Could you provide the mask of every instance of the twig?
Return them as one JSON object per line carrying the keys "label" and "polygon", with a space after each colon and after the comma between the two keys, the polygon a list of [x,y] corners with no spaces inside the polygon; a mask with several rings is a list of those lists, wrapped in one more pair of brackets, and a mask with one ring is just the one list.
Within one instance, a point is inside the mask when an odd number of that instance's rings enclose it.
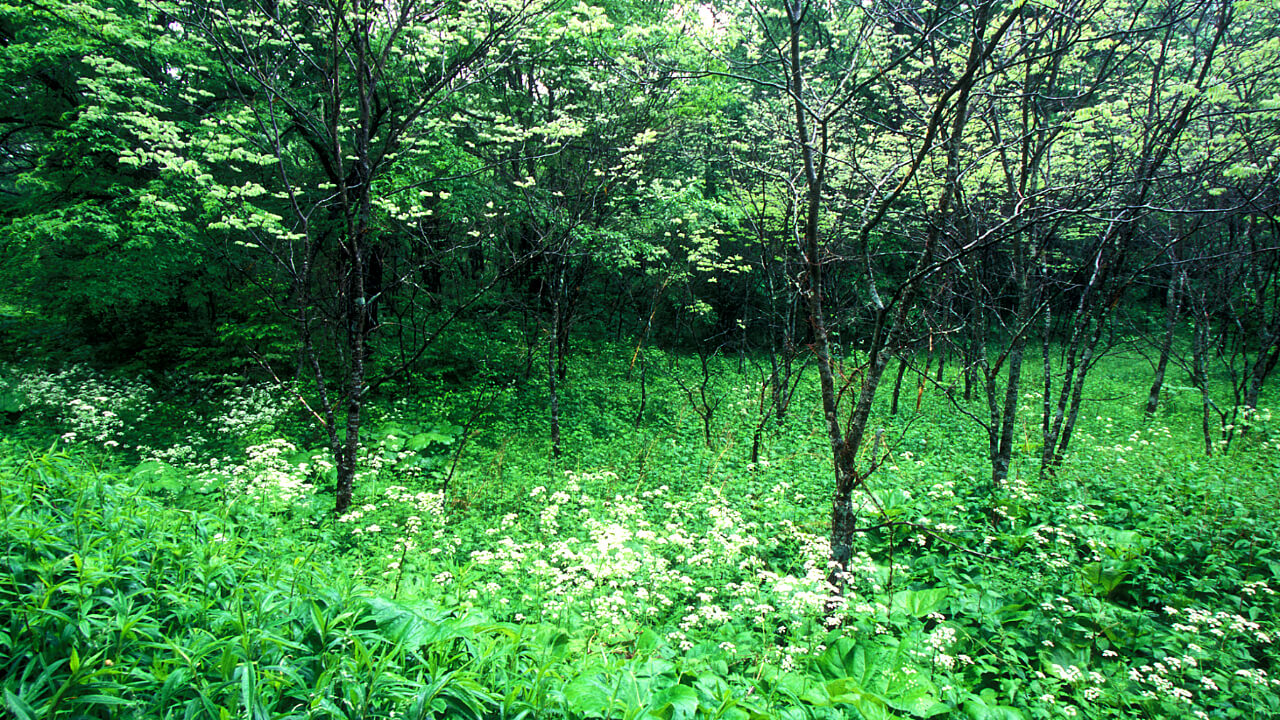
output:
{"label": "twig", "polygon": [[309,413],[313,415],[322,428],[327,428],[328,425],[324,418],[312,408],[303,396],[289,384],[283,382],[267,362],[259,356],[256,352],[249,350],[249,354],[270,374],[278,386],[283,387],[293,394]]}

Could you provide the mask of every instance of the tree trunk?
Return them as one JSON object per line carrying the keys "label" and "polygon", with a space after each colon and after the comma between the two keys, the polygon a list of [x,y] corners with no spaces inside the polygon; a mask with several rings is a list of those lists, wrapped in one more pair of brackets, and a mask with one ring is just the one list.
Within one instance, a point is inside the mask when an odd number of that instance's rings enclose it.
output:
{"label": "tree trunk", "polygon": [[647,404],[647,361],[643,355],[639,359],[641,365],[640,372],[640,400],[634,424],[638,427],[642,424]]}
{"label": "tree trunk", "polygon": [[1160,352],[1144,412],[1146,418],[1150,419],[1157,410],[1168,363],[1170,358],[1176,331],[1180,300],[1180,287],[1185,281],[1185,271],[1177,270],[1170,278],[1166,296],[1166,307],[1163,338],[1161,343]]}
{"label": "tree trunk", "polygon": [[560,331],[562,305],[561,294],[561,287],[563,279],[563,258],[557,255],[551,274],[551,326],[547,342],[547,371],[548,383],[551,451],[553,459],[561,457],[560,436],[560,412],[557,380],[561,377],[561,359],[562,344],[560,340]]}
{"label": "tree trunk", "polygon": [[1203,312],[1197,311],[1195,317],[1192,348],[1193,360],[1193,383],[1200,389],[1202,402],[1201,415],[1201,427],[1205,453],[1208,457],[1213,455],[1213,441],[1210,420],[1213,405],[1208,386],[1207,375],[1208,333],[1208,319]]}
{"label": "tree trunk", "polygon": [[[998,425],[999,437],[993,442],[994,450],[991,459],[993,488],[1000,488],[1006,483],[1011,462],[1014,430],[1016,424],[1021,385],[1021,375],[1027,335],[1032,319],[1034,290],[1029,280],[1027,251],[1021,242],[1015,239],[1018,245],[1015,255],[1018,267],[1015,271],[1019,288],[1019,298],[1007,360],[1008,368],[1002,410]],[[993,435],[996,427],[992,427]]]}
{"label": "tree trunk", "polygon": [[899,360],[898,368],[893,389],[890,414],[894,416],[898,415],[899,403],[899,399],[904,377],[908,364],[905,357],[901,357]]}
{"label": "tree trunk", "polygon": [[1261,346],[1255,359],[1250,368],[1248,383],[1243,403],[1246,408],[1252,409],[1256,408],[1259,396],[1266,379],[1273,370],[1280,359],[1280,318],[1276,318],[1271,325],[1261,335]]}
{"label": "tree trunk", "polygon": [[880,296],[868,252],[862,254],[868,270],[866,288],[875,312],[875,327],[868,347],[868,362],[863,373],[861,387],[846,426],[842,428],[833,367],[832,346],[826,323],[822,291],[824,262],[818,236],[822,197],[826,186],[825,172],[828,155],[828,126],[834,114],[810,114],[802,64],[801,31],[809,6],[801,0],[785,0],[783,8],[790,32],[785,48],[786,90],[794,110],[794,137],[802,157],[805,197],[802,231],[796,234],[803,265],[800,293],[806,302],[819,378],[824,418],[832,456],[835,486],[832,496],[829,582],[838,593],[843,591],[857,527],[857,514],[852,503],[852,493],[865,482],[866,475],[857,468],[856,456],[864,438],[876,392],[892,355],[891,344],[905,326],[916,293],[934,269],[934,252],[942,223],[951,216],[961,169],[959,152],[968,116],[968,98],[977,74],[1022,9],[1013,10],[999,28],[988,36],[987,26],[993,3],[981,3],[974,13],[965,71],[932,103],[926,132],[905,173],[898,175],[896,185],[862,221],[854,246],[869,248],[869,237],[920,168],[941,134],[947,137],[946,181],[933,212],[938,222],[931,225],[910,276],[887,305]]}
{"label": "tree trunk", "polygon": [[966,334],[963,344],[963,366],[962,370],[963,380],[963,397],[965,402],[972,402],[973,389],[976,384],[977,358],[985,351],[981,350],[981,341],[976,330],[972,330]]}
{"label": "tree trunk", "polygon": [[1054,466],[1061,465],[1069,446],[1083,401],[1083,392],[1086,376],[1096,362],[1095,354],[1097,346],[1101,339],[1104,329],[1104,320],[1100,318],[1096,321],[1088,344],[1084,349],[1077,367],[1069,412],[1063,424],[1057,447],[1054,452]]}
{"label": "tree trunk", "polygon": [[1009,367],[1000,426],[1000,436],[996,448],[996,453],[992,460],[992,479],[993,487],[998,488],[1002,487],[1007,479],[1011,461],[1014,429],[1016,424],[1018,403],[1020,392],[1020,376],[1023,360],[1025,340],[1017,339],[1008,359]]}
{"label": "tree trunk", "polygon": [[[346,275],[341,300],[345,309],[347,337],[346,348],[350,356],[345,389],[345,435],[340,453],[336,456],[337,480],[335,495],[335,514],[344,514],[352,502],[354,480],[360,447],[359,437],[366,384],[366,359],[371,349],[369,342],[371,307],[369,301],[369,283],[373,258],[371,243],[372,193],[370,182],[373,176],[371,163],[372,91],[369,71],[370,27],[366,23],[357,29],[358,38],[355,44],[356,95],[360,120],[352,145],[354,157],[350,172],[339,186],[339,199],[345,222],[344,254],[347,265],[344,269]],[[331,119],[330,132],[332,136],[334,156],[341,162],[341,121],[335,112]]]}
{"label": "tree trunk", "polygon": [[[1046,419],[1043,429],[1043,441],[1040,472],[1042,477],[1061,464],[1077,417],[1084,379],[1089,367],[1093,348],[1101,337],[1102,330],[1108,310],[1103,307],[1095,311],[1092,303],[1099,302],[1092,299],[1098,294],[1105,279],[1107,267],[1103,257],[1111,234],[1111,230],[1092,254],[1090,277],[1081,290],[1072,317],[1072,332],[1064,353],[1065,365],[1055,413],[1051,422]],[[1046,377],[1046,396],[1048,392],[1049,381]],[[1092,334],[1085,338],[1092,328]]]}
{"label": "tree trunk", "polygon": [[793,371],[792,367],[793,359],[793,354],[791,350],[790,331],[786,330],[787,336],[784,340],[782,351],[771,350],[770,355],[771,372],[769,382],[774,416],[780,424],[785,419],[794,389],[792,382]]}
{"label": "tree trunk", "polygon": [[[1053,314],[1051,304],[1046,304],[1043,310],[1041,350],[1042,370],[1041,427],[1042,456],[1039,473],[1043,479],[1048,466],[1045,461],[1044,446],[1048,443],[1051,436],[1052,422],[1052,399],[1053,383],[1052,360]],[[1042,257],[1041,268],[1042,276],[1047,277],[1047,270]]]}

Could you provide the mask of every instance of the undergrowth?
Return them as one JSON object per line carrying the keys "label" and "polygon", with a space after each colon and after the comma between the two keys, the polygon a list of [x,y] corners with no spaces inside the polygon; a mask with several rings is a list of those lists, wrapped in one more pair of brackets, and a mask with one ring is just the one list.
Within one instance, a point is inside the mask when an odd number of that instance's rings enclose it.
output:
{"label": "undergrowth", "polygon": [[[565,459],[549,460],[538,384],[478,382],[459,387],[429,375],[391,389],[372,407],[355,504],[342,518],[329,514],[332,467],[291,393],[236,378],[193,376],[142,383],[79,367],[51,371],[9,367],[7,440],[0,450],[6,579],[0,585],[5,706],[14,717],[311,717],[824,718],[828,717],[1109,718],[1259,718],[1280,716],[1276,640],[1280,582],[1275,435],[1265,410],[1251,416],[1248,431],[1206,458],[1192,416],[1168,409],[1149,422],[1121,401],[1092,400],[1074,450],[1055,474],[1036,473],[1038,397],[1029,392],[1011,482],[992,490],[979,435],[932,392],[897,416],[880,412],[883,466],[856,501],[866,527],[843,595],[826,586],[829,471],[814,402],[804,400],[760,426],[760,385],[726,358],[707,390],[718,402],[709,423],[669,374],[649,377],[645,403],[607,349],[565,387]],[[1124,397],[1125,365],[1095,382],[1098,398]],[[758,457],[750,456],[756,427],[766,427]]]}

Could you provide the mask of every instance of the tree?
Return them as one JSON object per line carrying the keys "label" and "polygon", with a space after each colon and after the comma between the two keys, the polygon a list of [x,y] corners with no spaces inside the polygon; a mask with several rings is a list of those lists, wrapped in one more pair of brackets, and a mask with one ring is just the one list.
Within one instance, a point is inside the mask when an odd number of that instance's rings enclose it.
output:
{"label": "tree", "polygon": [[[756,21],[750,36],[754,43],[742,59],[727,58],[728,68],[718,72],[776,92],[792,114],[784,131],[796,157],[794,223],[789,229],[801,260],[798,285],[808,319],[835,478],[831,519],[831,583],[842,588],[859,521],[854,496],[878,465],[875,457],[865,464],[859,459],[878,387],[896,346],[904,341],[915,300],[929,278],[952,260],[941,253],[940,230],[954,215],[961,168],[961,140],[970,117],[968,109],[975,82],[1024,6],[957,2],[931,7],[901,7],[878,3],[830,5],[789,0],[777,8],[752,3],[749,8]],[[841,251],[850,252],[864,273],[857,287],[869,313],[862,346],[867,360],[851,376],[845,375],[834,338],[826,299],[828,270]],[[915,244],[895,247],[906,257],[886,266],[879,244],[897,240],[878,230],[933,160],[940,164],[940,182],[927,185],[929,222]],[[925,60],[946,58],[931,71]],[[847,228],[850,238],[837,244],[838,233]],[[950,35],[961,39],[945,45]]]}
{"label": "tree", "polygon": [[[474,130],[472,152],[491,168],[506,209],[505,232],[494,239],[503,256],[530,258],[519,273],[512,273],[507,302],[536,321],[527,325],[530,366],[535,345],[544,348],[551,456],[560,456],[561,390],[569,375],[569,342],[574,325],[601,316],[596,310],[617,306],[622,301],[591,303],[588,294],[608,298],[616,287],[656,285],[654,297],[692,277],[691,265],[713,265],[714,230],[725,208],[700,195],[700,184],[676,149],[688,121],[670,108],[682,106],[687,88],[672,84],[664,71],[643,59],[650,54],[676,52],[682,40],[664,4],[649,5],[642,13],[620,2],[595,7],[579,4],[554,10],[541,33],[523,38],[483,101],[469,108]],[[648,314],[657,314],[659,298],[653,297]],[[628,23],[625,32],[614,23]]]}
{"label": "tree", "polygon": [[[383,310],[398,292],[417,290],[421,270],[437,260],[440,249],[428,223],[436,198],[448,198],[449,179],[417,171],[445,149],[457,98],[505,66],[502,53],[550,7],[539,0],[492,0],[462,5],[445,1],[411,0],[393,5],[340,0],[286,1],[268,4],[183,4],[177,17],[182,29],[214,56],[232,82],[231,98],[208,98],[219,107],[217,116],[204,121],[209,132],[183,147],[204,161],[196,176],[210,192],[208,211],[219,217],[209,227],[223,231],[230,244],[245,248],[249,260],[271,269],[250,275],[282,314],[292,319],[304,366],[314,386],[315,415],[324,432],[336,467],[335,510],[342,514],[350,504],[361,445],[361,423],[381,338],[398,325],[384,322]],[[415,360],[439,331],[422,336],[407,360]]]}
{"label": "tree", "polygon": [[[6,288],[49,315],[70,321],[82,337],[123,354],[161,363],[201,351],[190,349],[215,345],[220,318],[244,309],[244,300],[223,262],[210,262],[208,238],[191,210],[200,206],[201,189],[192,180],[170,172],[181,160],[172,154],[142,163],[135,151],[140,141],[157,135],[157,123],[183,135],[202,118],[205,110],[191,95],[192,79],[177,68],[201,63],[199,50],[184,42],[165,14],[144,3],[127,2],[108,5],[90,1],[16,4],[0,8],[0,82],[4,111],[0,118],[0,213],[5,219],[0,235],[6,261],[3,276]],[[198,83],[210,93],[223,92],[221,75],[204,72]]]}
{"label": "tree", "polygon": [[[983,86],[964,154],[971,159],[959,194],[961,210],[945,238],[958,257],[966,247],[977,252],[958,261],[943,295],[952,306],[939,315],[955,318],[956,326],[942,330],[946,336],[959,335],[965,357],[966,403],[971,374],[979,377],[987,408],[984,415],[972,413],[950,393],[954,406],[979,424],[986,433],[993,488],[1004,484],[1010,469],[1023,384],[1022,372],[1027,345],[1041,325],[1045,419],[1054,377],[1050,348],[1056,339],[1052,322],[1054,308],[1072,291],[1062,274],[1095,276],[1105,264],[1075,240],[1092,232],[1090,215],[1109,202],[1115,165],[1096,157],[1076,139],[1085,130],[1096,105],[1131,82],[1131,60],[1153,33],[1143,16],[1124,16],[1125,9],[1108,2],[1071,2],[1048,12],[1033,6],[1023,12],[1009,38],[1009,46],[995,56]],[[1071,384],[1082,376],[1068,371]]]}

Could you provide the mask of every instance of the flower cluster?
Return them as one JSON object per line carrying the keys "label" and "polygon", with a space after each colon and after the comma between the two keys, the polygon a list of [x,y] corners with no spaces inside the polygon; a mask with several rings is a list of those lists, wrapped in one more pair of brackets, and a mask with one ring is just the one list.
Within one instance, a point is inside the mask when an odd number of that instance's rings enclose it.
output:
{"label": "flower cluster", "polygon": [[207,421],[216,435],[253,441],[269,439],[278,434],[278,425],[294,404],[281,398],[279,390],[273,386],[258,384],[237,384],[228,388],[217,412]]}
{"label": "flower cluster", "polygon": [[125,446],[127,433],[131,425],[144,422],[154,401],[154,393],[148,385],[140,381],[107,376],[86,366],[74,365],[55,371],[26,368],[10,368],[17,380],[14,389],[21,399],[20,404],[24,409],[37,409],[46,419],[62,428],[62,439],[68,442],[90,442],[112,449]]}
{"label": "flower cluster", "polygon": [[[1221,611],[1212,611],[1193,607],[1182,610],[1166,606],[1165,611],[1168,615],[1182,618],[1182,621],[1173,623],[1172,628],[1177,631],[1193,634],[1206,634],[1220,639],[1231,635],[1246,635],[1256,642],[1269,645],[1273,639],[1270,633],[1264,632],[1261,625],[1238,614]],[[1261,587],[1266,587],[1264,582]]]}
{"label": "flower cluster", "polygon": [[338,518],[338,522],[351,533],[351,537],[368,546],[372,553],[382,563],[381,574],[382,579],[398,578],[406,569],[406,562],[412,562],[417,571],[440,588],[450,586],[454,579],[452,572],[439,570],[436,561],[440,556],[447,556],[461,544],[461,539],[448,533],[446,513],[446,497],[443,491],[415,491],[402,485],[390,485],[366,502],[353,507]]}
{"label": "flower cluster", "polygon": [[288,441],[277,439],[247,448],[244,458],[237,462],[220,461],[216,458],[207,463],[194,477],[196,483],[208,491],[218,487],[231,502],[246,500],[258,507],[273,512],[287,511],[313,493],[314,488],[309,479],[314,469],[311,461],[294,459],[299,450]]}
{"label": "flower cluster", "polygon": [[[531,507],[518,516],[510,515],[488,530],[489,545],[468,555],[474,571],[491,581],[511,615],[560,623],[586,622],[608,636],[624,636],[639,623],[670,626],[668,638],[679,647],[711,639],[736,620],[767,634],[781,631],[790,636],[807,623],[823,624],[832,617],[830,609],[857,596],[835,597],[827,583],[829,544],[824,536],[801,531],[789,520],[765,522],[750,521],[717,487],[707,485],[687,499],[675,500],[665,485],[633,495],[616,494],[604,499],[582,488],[617,486],[613,473],[568,473],[562,488],[535,487],[527,494]],[[885,570],[860,554],[845,572],[875,588]],[[788,483],[780,483],[759,498],[760,505],[777,505],[792,494]],[[795,566],[784,572],[770,561],[782,546]],[[780,652],[792,662],[798,650]]]}

